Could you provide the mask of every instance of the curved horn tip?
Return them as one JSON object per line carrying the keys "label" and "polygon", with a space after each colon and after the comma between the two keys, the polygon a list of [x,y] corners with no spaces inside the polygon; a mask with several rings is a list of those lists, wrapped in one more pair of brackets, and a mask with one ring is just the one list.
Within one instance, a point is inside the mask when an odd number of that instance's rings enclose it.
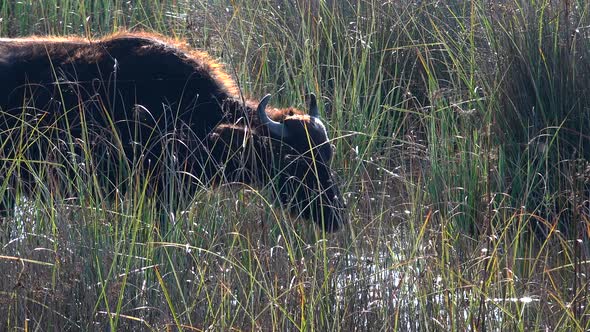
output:
{"label": "curved horn tip", "polygon": [[267,127],[271,135],[279,138],[283,139],[288,136],[288,132],[283,124],[270,119],[265,109],[268,102],[270,100],[271,94],[266,94],[259,103],[257,108],[258,116],[262,124]]}
{"label": "curved horn tip", "polygon": [[267,102],[270,97],[271,99],[272,94],[267,94],[262,98],[261,103],[263,102]]}
{"label": "curved horn tip", "polygon": [[258,108],[260,109],[262,107],[263,111],[266,107],[266,106],[272,95],[271,94],[267,94],[260,100]]}
{"label": "curved horn tip", "polygon": [[309,96],[309,114],[312,118],[313,117],[319,118],[319,109],[318,109],[316,96],[314,93],[310,93]]}
{"label": "curved horn tip", "polygon": [[271,94],[267,94],[261,99],[257,108],[258,114],[261,118],[265,120],[267,117],[265,109],[268,102],[270,100]]}

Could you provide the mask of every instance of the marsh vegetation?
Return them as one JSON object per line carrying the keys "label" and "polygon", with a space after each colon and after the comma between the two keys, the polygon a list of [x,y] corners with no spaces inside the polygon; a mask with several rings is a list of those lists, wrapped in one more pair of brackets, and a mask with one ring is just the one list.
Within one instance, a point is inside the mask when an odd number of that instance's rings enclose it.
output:
{"label": "marsh vegetation", "polygon": [[82,169],[73,177],[40,168],[34,194],[25,197],[5,181],[15,161],[0,157],[0,200],[14,189],[18,202],[14,215],[0,222],[0,324],[2,330],[288,330],[348,331],[432,330],[449,331],[480,330],[588,330],[590,326],[588,268],[590,217],[590,4],[583,0],[319,1],[256,0],[240,1],[118,1],[0,0],[0,37],[13,37],[34,34],[101,36],[121,29],[151,31],[182,39],[222,60],[246,95],[259,96],[272,92],[275,105],[305,107],[304,96],[311,91],[320,97],[320,110],[336,149],[332,163],[347,203],[349,222],[339,233],[325,234],[312,224],[293,218],[255,189],[229,185],[201,190],[187,199],[191,208],[168,215],[166,227],[161,227],[162,214],[139,179],[129,192],[109,203],[99,182]]}

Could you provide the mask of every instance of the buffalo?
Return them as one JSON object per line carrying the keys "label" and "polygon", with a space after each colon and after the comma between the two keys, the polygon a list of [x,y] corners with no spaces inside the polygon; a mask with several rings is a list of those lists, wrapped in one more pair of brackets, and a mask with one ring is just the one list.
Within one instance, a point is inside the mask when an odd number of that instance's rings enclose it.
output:
{"label": "buffalo", "polygon": [[346,221],[344,203],[329,165],[333,152],[324,123],[320,120],[316,97],[310,93],[308,114],[294,108],[276,108],[268,105],[270,94],[258,101],[244,98],[238,86],[221,65],[204,52],[189,48],[183,43],[154,34],[125,32],[98,39],[71,37],[32,37],[0,40],[0,184],[9,184],[0,199],[6,210],[11,190],[17,183],[26,193],[45,181],[39,165],[58,165],[57,171],[65,170],[66,176],[75,176],[84,170],[103,186],[110,186],[108,192],[124,192],[133,177],[143,178],[148,185],[148,193],[161,197],[172,181],[180,180],[183,196],[200,188],[225,183],[241,183],[257,188],[265,188],[297,217],[314,220],[325,232],[337,231]]}

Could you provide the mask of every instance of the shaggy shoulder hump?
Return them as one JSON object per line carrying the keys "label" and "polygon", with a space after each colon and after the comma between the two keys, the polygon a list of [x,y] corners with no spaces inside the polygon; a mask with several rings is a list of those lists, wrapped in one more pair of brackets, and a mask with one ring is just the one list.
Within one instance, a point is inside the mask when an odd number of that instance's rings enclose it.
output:
{"label": "shaggy shoulder hump", "polygon": [[240,93],[236,83],[232,78],[224,69],[223,65],[212,57],[206,52],[193,49],[183,40],[176,40],[155,33],[137,32],[121,32],[93,41],[105,44],[120,41],[133,42],[140,45],[146,52],[153,51],[172,53],[188,62],[193,62],[197,69],[203,72],[207,72],[220,88],[226,92],[229,97],[237,98]]}
{"label": "shaggy shoulder hump", "polygon": [[170,53],[189,63],[193,63],[197,70],[208,73],[220,89],[224,91],[229,97],[238,98],[240,94],[238,87],[230,75],[224,70],[223,66],[206,52],[193,49],[184,41],[172,39],[158,34],[142,32],[121,32],[97,39],[93,39],[76,36],[59,37],[55,36],[33,36],[21,38],[0,38],[0,66],[9,66],[13,60],[19,57],[29,57],[39,53],[56,55],[62,53],[56,50],[72,49],[80,47],[79,54],[69,54],[75,57],[90,57],[88,46],[92,46],[108,48],[108,45],[122,43],[128,47],[140,48],[148,52],[152,51]]}

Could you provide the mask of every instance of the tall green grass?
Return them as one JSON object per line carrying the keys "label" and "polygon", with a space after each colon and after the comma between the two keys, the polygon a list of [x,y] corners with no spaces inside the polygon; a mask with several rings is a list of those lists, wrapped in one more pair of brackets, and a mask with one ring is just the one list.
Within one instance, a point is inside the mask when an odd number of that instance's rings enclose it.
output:
{"label": "tall green grass", "polygon": [[161,215],[139,181],[129,195],[105,203],[102,185],[81,173],[74,178],[41,171],[34,197],[19,197],[18,214],[0,224],[0,319],[3,329],[108,330],[331,330],[589,330],[588,307],[589,151],[590,101],[590,5],[583,1],[381,1],[309,1],[253,0],[237,2],[213,1],[45,1],[0,1],[0,34],[7,37],[34,34],[78,34],[97,37],[121,29],[154,31],[184,39],[222,59],[247,96],[274,93],[274,104],[305,107],[303,96],[310,91],[321,97],[321,111],[337,149],[333,163],[347,201],[350,223],[343,231],[323,238],[313,225],[290,219],[279,207],[271,206],[260,191],[225,186],[196,192],[190,210],[176,214],[165,231],[160,228]]}

